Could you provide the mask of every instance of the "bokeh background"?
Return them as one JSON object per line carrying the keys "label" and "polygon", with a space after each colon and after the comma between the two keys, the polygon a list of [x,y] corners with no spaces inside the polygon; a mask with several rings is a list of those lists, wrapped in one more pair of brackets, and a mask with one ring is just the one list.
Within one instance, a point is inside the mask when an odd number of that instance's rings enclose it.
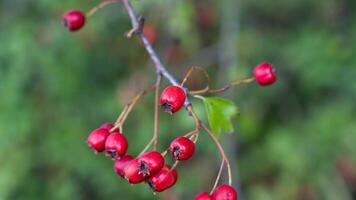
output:
{"label": "bokeh background", "polygon": [[[203,66],[212,74],[213,84],[218,86],[229,81],[250,77],[253,67],[261,61],[271,61],[277,70],[279,79],[275,86],[263,87],[253,84],[234,89],[219,96],[234,99],[241,112],[235,121],[235,133],[222,135],[221,139],[232,161],[235,187],[239,189],[240,199],[263,200],[356,200],[356,55],[356,0],[222,0],[218,1],[200,0],[140,0],[132,2],[139,14],[143,14],[150,29],[147,33],[168,69],[181,80],[191,65]],[[85,143],[88,134],[102,123],[114,121],[123,107],[135,93],[154,82],[155,76],[152,64],[137,39],[128,39],[123,36],[130,28],[130,22],[122,5],[117,4],[104,8],[88,20],[84,29],[75,33],[68,32],[61,24],[61,16],[66,10],[74,8],[87,11],[100,1],[0,0],[0,200],[35,199],[123,199],[127,200],[142,199],[182,200],[191,199],[198,192],[210,190],[216,175],[220,161],[219,153],[212,141],[203,132],[197,145],[198,149],[194,158],[178,166],[180,177],[175,187],[161,194],[153,195],[146,184],[131,186],[115,174],[110,160],[101,155],[94,156]],[[136,155],[150,139],[153,131],[153,94],[143,98],[130,116],[123,129],[130,142],[129,152]],[[194,128],[191,118],[181,111],[172,117],[160,111],[160,150],[164,150],[172,139]],[[192,88],[204,87],[204,79],[197,75],[188,85]],[[201,100],[192,100],[201,118],[206,120]]]}

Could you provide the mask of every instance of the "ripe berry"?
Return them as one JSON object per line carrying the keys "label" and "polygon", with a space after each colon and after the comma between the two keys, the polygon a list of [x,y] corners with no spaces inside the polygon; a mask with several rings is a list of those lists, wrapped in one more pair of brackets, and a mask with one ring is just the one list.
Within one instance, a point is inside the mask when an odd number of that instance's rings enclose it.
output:
{"label": "ripe berry", "polygon": [[108,129],[109,130],[113,128],[115,126],[113,124],[109,123],[105,123],[101,125],[100,128]]}
{"label": "ripe berry", "polygon": [[105,144],[106,140],[110,134],[108,130],[103,128],[99,128],[91,132],[87,139],[87,144],[96,152],[101,152],[105,150]]}
{"label": "ripe berry", "polygon": [[189,139],[185,137],[179,137],[177,138],[171,142],[169,149],[170,152],[172,156],[175,160],[186,160],[190,158],[194,153],[195,149],[195,144]]}
{"label": "ripe berry", "polygon": [[85,17],[84,13],[78,10],[72,10],[68,11],[64,14],[63,19],[64,26],[68,28],[70,31],[74,31],[78,30],[84,26],[86,18]]}
{"label": "ripe berry", "polygon": [[194,200],[212,200],[212,198],[209,194],[205,192],[203,192],[199,193],[199,194],[195,196]]}
{"label": "ripe berry", "polygon": [[107,139],[105,143],[105,149],[107,153],[107,155],[111,156],[113,159],[117,159],[117,158],[122,156],[125,155],[126,152],[128,147],[128,142],[125,136],[122,134],[118,132],[113,132],[115,133],[110,134]]}
{"label": "ripe berry", "polygon": [[124,168],[123,173],[124,171],[124,178],[130,182],[132,184],[136,184],[141,182],[146,179],[145,178],[145,177],[140,174],[140,165],[138,161],[138,159],[134,159],[130,161],[129,161]]}
{"label": "ripe berry", "polygon": [[186,95],[184,91],[181,87],[171,85],[171,86],[166,87],[162,93],[160,99],[160,104],[162,108],[163,108],[165,112],[174,113],[178,111],[183,105],[185,101],[186,97]]}
{"label": "ripe berry", "polygon": [[253,71],[253,74],[258,84],[262,85],[263,86],[269,85],[274,83],[277,79],[275,72],[275,71],[270,63],[264,62],[265,63],[261,63],[256,66]]}
{"label": "ripe berry", "polygon": [[221,185],[215,189],[212,195],[212,199],[215,200],[237,200],[237,193],[235,189],[230,186],[226,185]]}
{"label": "ripe berry", "polygon": [[175,169],[171,171],[171,166],[167,165],[165,165],[160,171],[151,177],[149,178],[148,183],[152,190],[152,191],[157,192],[161,192],[173,186],[176,182],[178,177],[177,172]]}
{"label": "ripe berry", "polygon": [[118,175],[119,175],[124,178],[124,169],[127,165],[128,163],[134,159],[134,157],[130,155],[126,155],[122,157],[117,160],[116,161],[114,164],[114,168]]}
{"label": "ripe berry", "polygon": [[152,175],[161,170],[164,165],[164,161],[165,162],[163,157],[160,152],[155,151],[151,151],[145,153],[138,158],[139,168],[139,174],[143,176],[144,177],[148,177]]}

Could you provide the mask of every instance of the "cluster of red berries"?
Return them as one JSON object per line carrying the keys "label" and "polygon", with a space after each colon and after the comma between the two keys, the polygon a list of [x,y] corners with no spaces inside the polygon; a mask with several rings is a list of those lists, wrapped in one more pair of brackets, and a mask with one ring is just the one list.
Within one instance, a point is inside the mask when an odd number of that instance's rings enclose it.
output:
{"label": "cluster of red berries", "polygon": [[[88,145],[96,152],[101,152],[106,151],[106,154],[115,160],[114,168],[118,175],[126,179],[130,184],[135,184],[143,182],[147,182],[154,192],[161,192],[173,186],[176,182],[178,178],[177,171],[170,166],[165,164],[165,160],[161,153],[156,151],[150,151],[143,154],[136,158],[130,155],[126,155],[128,147],[128,142],[125,136],[121,133],[119,131],[113,130],[114,126],[113,124],[104,124],[99,128],[91,132],[87,140]],[[193,156],[195,149],[195,144],[189,139],[185,137],[179,137],[172,141],[169,147],[169,152],[176,161],[186,160]]]}
{"label": "cluster of red berries", "polygon": [[[129,183],[134,184],[145,182],[149,185],[154,192],[161,192],[173,186],[176,182],[178,178],[178,173],[172,166],[165,164],[165,160],[161,153],[157,151],[150,151],[141,155],[136,158],[126,154],[128,147],[128,142],[125,136],[119,131],[115,129],[113,124],[106,123],[92,132],[89,136],[87,140],[88,145],[96,152],[101,152],[105,151],[108,156],[115,160],[114,168],[118,175],[126,179]],[[163,91],[160,98],[160,104],[164,111],[172,114],[180,110],[183,106],[186,100],[186,93],[182,87],[176,86],[168,86]],[[187,160],[193,156],[195,149],[195,143],[187,137],[179,137],[172,141],[168,149],[172,157],[177,161]],[[235,189],[228,185],[220,185],[210,195],[204,192],[197,195],[194,200],[237,200],[237,193]],[[276,82],[276,76],[270,63],[261,63],[255,67],[253,74],[256,81],[261,85],[268,85]]]}
{"label": "cluster of red berries", "polygon": [[[114,168],[118,175],[125,179],[132,184],[137,184],[143,182],[147,183],[154,192],[161,192],[171,187],[177,182],[178,174],[175,167],[165,164],[164,154],[157,151],[149,151],[142,154],[135,158],[127,153],[128,147],[128,141],[122,132],[115,128],[113,124],[107,123],[91,132],[87,139],[88,145],[96,152],[107,152],[105,154],[115,160],[114,164]],[[186,91],[181,87],[172,85],[165,88],[162,93],[160,99],[160,104],[163,110],[171,114],[175,113],[182,108],[186,101]],[[179,161],[187,160],[192,157],[195,151],[195,142],[185,136],[174,139],[171,143],[168,150],[174,160]],[[214,189],[210,194],[203,192],[195,196],[194,200],[237,200],[237,193],[235,189],[228,185],[223,184]],[[253,75],[255,80],[259,85],[264,86],[272,84],[277,80],[276,75],[271,63],[264,62],[256,66],[253,71]],[[85,25],[86,17],[84,13],[78,10],[70,10],[63,15],[63,24],[72,32],[80,29]],[[147,27],[143,32],[152,44],[156,40],[154,30]]]}
{"label": "cluster of red berries", "polygon": [[[92,132],[87,139],[88,145],[96,152],[101,152],[106,151],[107,156],[111,157],[115,161],[114,168],[118,175],[125,179],[132,184],[137,184],[142,182],[146,182],[154,192],[161,192],[173,186],[176,182],[178,178],[178,172],[169,165],[165,164],[165,160],[161,153],[156,151],[150,151],[143,154],[136,158],[130,155],[125,155],[128,148],[128,144],[127,140],[123,134],[117,131],[111,131],[115,125],[107,123]],[[195,151],[195,144],[189,139],[185,137],[179,137],[172,141],[168,149],[171,155],[175,160],[180,161],[187,160],[192,157]],[[221,185],[215,189],[211,196],[205,192],[201,193],[194,198],[196,200],[237,200],[237,192],[231,186],[225,185]]]}

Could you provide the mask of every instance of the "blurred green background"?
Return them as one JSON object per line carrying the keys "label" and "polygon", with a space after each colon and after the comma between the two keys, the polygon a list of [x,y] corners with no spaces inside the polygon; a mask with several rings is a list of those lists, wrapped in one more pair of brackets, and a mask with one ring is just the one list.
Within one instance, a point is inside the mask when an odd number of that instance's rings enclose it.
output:
{"label": "blurred green background", "polygon": [[[214,85],[218,86],[228,81],[250,77],[253,67],[261,61],[271,61],[277,70],[279,79],[275,86],[261,87],[256,84],[244,86],[220,95],[234,100],[242,112],[236,120],[235,134],[220,137],[232,161],[235,187],[239,188],[240,199],[263,200],[347,200],[356,199],[356,55],[356,0],[223,0],[217,1],[199,0],[141,0],[133,2],[135,9],[146,17],[147,24],[153,27],[156,38],[154,44],[167,68],[181,80],[191,65],[204,66],[212,75]],[[87,11],[100,1],[0,0],[0,200],[35,199],[149,199],[180,200],[192,199],[198,192],[210,190],[216,175],[220,160],[216,147],[203,132],[197,145],[198,149],[193,159],[178,166],[180,177],[175,187],[161,194],[153,195],[145,183],[133,187],[118,177],[113,170],[112,162],[103,155],[94,156],[85,142],[88,133],[103,123],[114,121],[123,107],[135,93],[154,82],[155,76],[152,64],[142,46],[136,39],[128,39],[123,36],[130,28],[130,22],[122,5],[116,4],[102,9],[88,20],[84,29],[75,33],[68,32],[61,24],[61,17],[66,10],[74,8]],[[129,152],[136,156],[149,140],[153,131],[153,94],[144,97],[130,116],[123,129],[130,143]],[[172,139],[194,128],[192,120],[182,111],[171,117],[160,111],[160,150],[164,150]],[[203,106],[199,100],[192,100],[201,118],[206,121]],[[204,80],[198,76],[189,83],[191,88],[203,87]]]}

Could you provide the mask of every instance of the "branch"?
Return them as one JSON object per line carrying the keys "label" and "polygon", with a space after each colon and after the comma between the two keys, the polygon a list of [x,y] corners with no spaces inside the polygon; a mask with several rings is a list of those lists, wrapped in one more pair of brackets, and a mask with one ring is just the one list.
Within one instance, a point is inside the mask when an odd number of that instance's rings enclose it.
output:
{"label": "branch", "polygon": [[91,16],[98,11],[98,10],[103,8],[110,4],[118,3],[121,1],[117,0],[106,0],[104,1],[103,1],[94,7],[89,11],[87,12],[86,16],[87,18]]}
{"label": "branch", "polygon": [[158,120],[159,98],[159,92],[161,81],[161,76],[160,73],[157,77],[155,93],[155,98],[154,115],[154,130],[153,141],[154,150],[157,150],[158,138]]}
{"label": "branch", "polygon": [[[142,42],[146,50],[154,64],[156,69],[156,73],[161,75],[165,78],[173,85],[178,86],[180,85],[176,79],[170,74],[162,63],[158,55],[149,42],[145,36],[143,32],[138,32],[138,35]],[[132,25],[134,29],[139,29],[140,24],[138,19],[129,0],[123,0],[123,3],[129,15]],[[191,104],[187,97],[184,105],[187,109]],[[187,90],[185,89],[186,93],[188,94]]]}
{"label": "branch", "polygon": [[[144,46],[150,57],[154,63],[155,64],[156,72],[162,74],[162,76],[166,78],[171,84],[178,86],[179,84],[177,80],[168,72],[160,60],[158,55],[149,42],[142,31],[138,35],[143,43]],[[123,0],[124,5],[130,17],[133,28],[138,29],[139,27],[139,22],[137,17],[129,0]]]}
{"label": "branch", "polygon": [[195,95],[208,94],[219,93],[224,92],[230,89],[230,88],[239,86],[243,84],[247,84],[251,83],[255,81],[255,78],[251,77],[253,78],[243,79],[245,80],[240,80],[229,83],[222,87],[220,87],[222,88],[212,89],[209,84],[206,88],[200,90],[190,91],[189,92],[190,95]]}
{"label": "branch", "polygon": [[232,183],[232,179],[230,163],[221,144],[215,136],[207,126],[203,124],[201,124],[201,127],[206,131],[216,144],[219,150],[223,160],[225,160],[225,161],[227,165],[228,173],[229,184],[231,187]]}
{"label": "branch", "polygon": [[[160,75],[167,79],[171,84],[176,86],[180,86],[177,80],[169,73],[160,60],[158,55],[149,42],[142,31],[138,31],[137,33],[141,40],[144,46],[155,66],[157,75],[160,76]],[[216,144],[224,161],[225,161],[227,165],[229,181],[229,185],[231,185],[232,180],[230,163],[220,143],[208,127],[201,123],[200,119],[196,115],[194,111],[192,110],[192,106],[187,96],[185,103],[186,110],[190,116],[192,116],[194,119],[198,129],[203,128],[210,136]],[[128,13],[132,23],[133,29],[138,30],[143,27],[140,27],[140,23],[137,17],[129,0],[122,0],[123,3]],[[189,90],[185,89],[186,94],[189,94]],[[149,146],[155,141],[151,140]],[[163,154],[165,155],[167,152],[166,150]]]}

